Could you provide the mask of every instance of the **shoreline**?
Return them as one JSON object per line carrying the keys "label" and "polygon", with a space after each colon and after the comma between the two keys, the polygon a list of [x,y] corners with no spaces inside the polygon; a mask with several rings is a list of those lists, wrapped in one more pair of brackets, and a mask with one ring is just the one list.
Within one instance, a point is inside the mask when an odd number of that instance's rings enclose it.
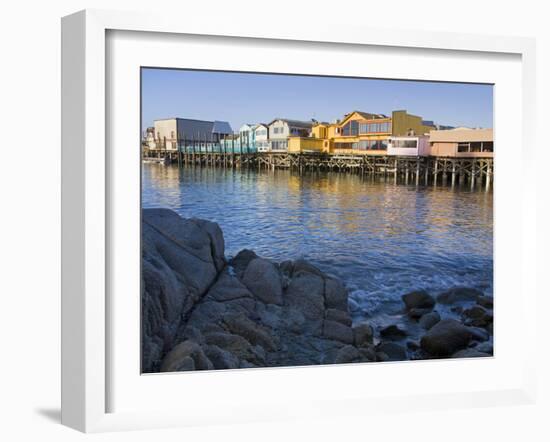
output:
{"label": "shoreline", "polygon": [[251,250],[242,250],[230,260],[226,260],[223,233],[216,223],[197,219],[185,219],[169,209],[143,209],[142,258],[143,267],[142,320],[142,366],[144,372],[312,365],[357,362],[375,362],[458,357],[491,357],[493,350],[492,345],[493,299],[476,289],[465,287],[452,287],[442,293],[430,294],[421,290],[402,293],[403,311],[394,323],[382,328],[373,327],[368,321],[353,325],[348,305],[350,292],[338,278],[323,272],[305,260],[274,262],[258,256]]}

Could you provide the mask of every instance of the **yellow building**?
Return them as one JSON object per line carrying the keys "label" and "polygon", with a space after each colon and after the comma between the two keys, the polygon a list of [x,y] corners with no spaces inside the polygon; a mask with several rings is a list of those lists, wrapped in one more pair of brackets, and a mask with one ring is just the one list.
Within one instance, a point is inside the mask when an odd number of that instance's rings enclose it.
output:
{"label": "yellow building", "polygon": [[343,120],[335,123],[318,123],[312,127],[312,137],[289,137],[289,152],[293,153],[304,152],[320,152],[340,154],[386,155],[388,143],[391,136],[424,135],[435,127],[427,124],[420,117],[409,114],[404,110],[392,111],[392,116],[355,111],[345,115]]}

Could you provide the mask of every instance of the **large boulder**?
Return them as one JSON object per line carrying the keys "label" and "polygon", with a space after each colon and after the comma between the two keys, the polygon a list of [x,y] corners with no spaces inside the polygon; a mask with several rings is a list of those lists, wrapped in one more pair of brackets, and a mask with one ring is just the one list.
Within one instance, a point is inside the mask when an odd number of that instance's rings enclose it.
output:
{"label": "large boulder", "polygon": [[236,256],[230,260],[230,264],[234,269],[235,272],[238,277],[241,277],[251,261],[259,257],[257,255],[254,251],[247,249],[242,249]]}
{"label": "large boulder", "polygon": [[476,301],[479,297],[484,295],[481,291],[474,288],[464,287],[455,287],[439,294],[436,298],[437,302],[444,304],[452,304],[457,302]]}
{"label": "large boulder", "polygon": [[291,281],[284,295],[285,301],[288,305],[296,308],[301,311],[306,318],[312,320],[318,320],[323,318],[325,306],[324,293],[324,282],[323,277],[315,273],[311,273],[304,271],[294,273]]}
{"label": "large boulder", "polygon": [[380,335],[383,339],[388,340],[399,340],[404,339],[407,335],[406,331],[394,324],[388,326],[381,329],[380,331]]}
{"label": "large boulder", "polygon": [[418,290],[406,294],[402,296],[402,299],[405,304],[407,310],[418,309],[427,309],[431,310],[435,305],[435,301],[433,297],[423,290]]}
{"label": "large boulder", "polygon": [[438,357],[444,357],[449,356],[458,351],[467,347],[472,337],[470,329],[454,319],[443,319],[431,328],[421,339],[421,348],[430,355]]}
{"label": "large boulder", "polygon": [[281,277],[277,269],[274,264],[267,260],[259,258],[254,258],[247,266],[242,277],[242,281],[246,286],[254,295],[258,299],[265,303],[283,305],[283,298],[282,293],[283,291]]}
{"label": "large boulder", "polygon": [[418,322],[421,327],[426,330],[430,329],[441,320],[441,318],[438,312],[432,311],[432,312],[425,314],[420,318]]}
{"label": "large boulder", "polygon": [[463,311],[463,316],[465,320],[465,325],[470,325],[476,327],[485,327],[493,322],[493,315],[486,310],[482,307],[478,305],[475,305]]}
{"label": "large boulder", "polygon": [[405,347],[401,345],[394,342],[382,342],[378,347],[378,351],[387,355],[387,359],[384,360],[395,361],[402,361],[408,359],[407,355],[407,351]]}
{"label": "large boulder", "polygon": [[364,323],[359,325],[358,325],[353,328],[354,338],[354,342],[357,347],[365,347],[370,346],[373,342],[373,334],[374,336],[373,328],[368,324]]}
{"label": "large boulder", "polygon": [[166,372],[192,370],[210,370],[214,368],[213,364],[211,362],[207,357],[202,349],[202,347],[193,341],[187,340],[175,346],[164,358],[159,371]]}
{"label": "large boulder", "polygon": [[175,346],[181,317],[186,315],[205,294],[216,279],[220,270],[224,264],[224,255],[223,234],[217,224],[197,219],[184,219],[171,210],[161,209],[143,209],[142,214],[142,290],[141,300],[142,320],[142,368],[144,372],[158,371],[165,352]]}
{"label": "large boulder", "polygon": [[354,335],[352,329],[348,326],[336,321],[328,320],[323,320],[323,336],[329,339],[336,340],[348,344],[353,344],[354,340]]}

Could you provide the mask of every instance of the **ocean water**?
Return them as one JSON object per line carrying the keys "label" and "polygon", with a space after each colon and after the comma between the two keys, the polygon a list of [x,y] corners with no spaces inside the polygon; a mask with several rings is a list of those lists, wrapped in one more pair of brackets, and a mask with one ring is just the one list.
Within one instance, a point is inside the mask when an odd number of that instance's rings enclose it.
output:
{"label": "ocean water", "polygon": [[253,249],[258,255],[277,261],[305,258],[323,270],[340,278],[351,291],[349,306],[355,323],[367,318],[379,324],[393,323],[402,310],[401,295],[415,289],[425,289],[434,295],[453,286],[475,287],[491,295],[493,288],[493,193],[480,188],[459,187],[394,184],[393,180],[335,173],[308,173],[301,175],[293,171],[284,170],[266,171],[191,167],[179,169],[176,165],[142,164],[142,203],[144,208],[153,207],[171,208],[184,217],[197,217],[217,222],[223,230],[228,258],[245,248]]}

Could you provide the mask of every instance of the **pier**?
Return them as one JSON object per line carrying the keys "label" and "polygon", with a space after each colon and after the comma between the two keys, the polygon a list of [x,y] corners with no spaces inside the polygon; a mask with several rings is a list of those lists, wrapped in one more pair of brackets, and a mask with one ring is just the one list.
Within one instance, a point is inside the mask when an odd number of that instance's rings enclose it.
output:
{"label": "pier", "polygon": [[494,173],[493,158],[474,157],[470,158],[422,156],[414,157],[382,155],[350,154],[336,154],[269,152],[198,152],[159,151],[149,152],[149,156],[143,157],[144,161],[163,159],[165,163],[178,163],[179,166],[190,165],[202,167],[249,168],[273,170],[278,169],[288,169],[300,171],[326,171],[385,177],[409,184],[463,186],[467,184],[472,188],[479,186],[489,190],[492,184]]}

